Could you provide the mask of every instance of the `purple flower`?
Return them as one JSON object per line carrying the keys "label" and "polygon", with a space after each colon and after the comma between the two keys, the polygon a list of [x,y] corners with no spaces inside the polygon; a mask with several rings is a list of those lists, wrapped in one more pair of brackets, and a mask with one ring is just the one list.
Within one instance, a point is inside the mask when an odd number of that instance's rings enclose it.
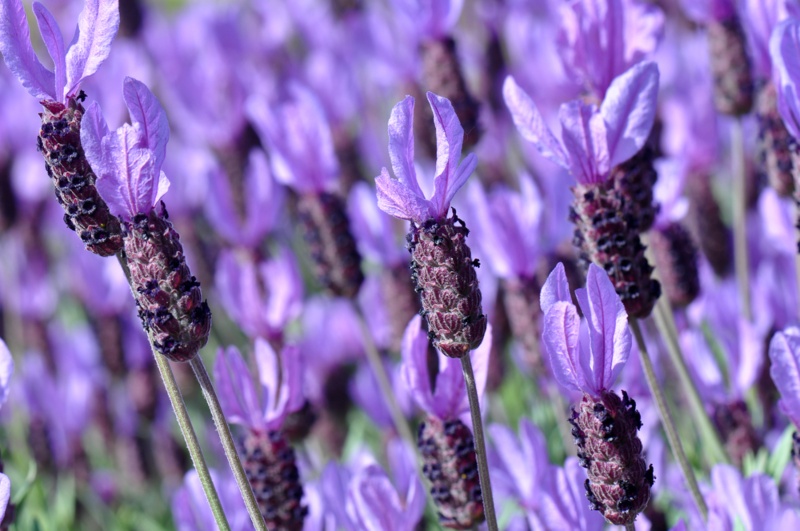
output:
{"label": "purple flower", "polygon": [[123,85],[123,97],[131,114],[132,124],[124,124],[113,132],[109,130],[96,101],[90,106],[84,117],[81,129],[81,140],[87,159],[98,177],[97,188],[112,213],[125,221],[131,221],[135,215],[149,213],[169,188],[169,181],[161,170],[169,137],[169,127],[165,113],[157,99],[143,83],[131,78],[126,78]]}
{"label": "purple flower", "polygon": [[9,394],[11,376],[13,375],[14,369],[14,361],[12,356],[4,341],[0,338],[0,409],[5,403]]}
{"label": "purple flower", "polygon": [[708,529],[717,530],[730,530],[739,528],[747,530],[766,529],[795,529],[793,525],[781,525],[793,523],[797,526],[798,518],[795,509],[780,502],[778,488],[770,477],[763,474],[753,474],[745,479],[737,469],[730,465],[718,464],[711,470],[711,486],[713,490],[706,496],[709,507]]}
{"label": "purple flower", "polygon": [[320,102],[309,90],[294,84],[290,89],[291,99],[279,105],[271,105],[262,98],[252,97],[247,104],[247,112],[263,142],[269,146],[273,172],[278,181],[301,193],[311,193],[332,190],[339,172],[339,166],[335,153],[329,125]]}
{"label": "purple flower", "polygon": [[604,521],[602,516],[590,510],[589,506],[586,502],[584,485],[586,476],[578,461],[575,457],[569,457],[562,468],[551,466],[547,475],[550,479],[546,485],[547,491],[541,502],[542,506],[541,517],[546,529],[569,529],[575,531],[601,531],[604,527]]}
{"label": "purple flower", "polygon": [[613,167],[629,159],[643,147],[649,135],[655,117],[659,75],[657,66],[651,62],[642,62],[632,67],[612,82],[600,107],[578,99],[562,105],[559,111],[559,118],[562,128],[560,142],[551,132],[533,101],[517,84],[511,76],[507,78],[503,88],[504,98],[521,135],[536,146],[542,155],[571,172],[581,184],[598,183],[605,181]]}
{"label": "purple flower", "polygon": [[748,40],[752,53],[754,73],[758,78],[769,79],[773,71],[769,47],[769,41],[775,27],[788,16],[787,0],[745,0],[744,5],[743,21],[748,29]]}
{"label": "purple flower", "polygon": [[599,100],[603,99],[613,79],[654,51],[663,34],[664,24],[664,15],[660,8],[647,2],[632,0],[610,0],[599,2],[595,0],[579,0],[561,6],[562,21],[558,39],[561,57],[567,72],[584,83],[592,94]]}
{"label": "purple flower", "polygon": [[[196,471],[192,470],[185,474],[183,484],[173,495],[171,508],[177,531],[202,531],[217,528],[214,517],[205,496],[203,489]],[[238,491],[237,487],[230,474],[221,474],[212,469],[209,474],[217,490],[227,518],[233,531],[244,531],[253,528]]]}
{"label": "purple flower", "polygon": [[391,218],[388,218],[381,213],[376,204],[374,191],[366,182],[359,182],[354,185],[349,197],[348,206],[348,211],[353,232],[357,240],[359,251],[364,257],[386,266],[407,265],[408,259],[408,253],[399,243]]}
{"label": "purple flower", "polygon": [[464,131],[449,100],[428,92],[427,97],[433,112],[437,139],[437,156],[432,196],[427,199],[420,186],[414,164],[414,136],[413,131],[414,97],[408,96],[393,108],[389,122],[389,150],[392,167],[396,179],[392,179],[385,166],[376,181],[379,208],[392,216],[421,224],[429,219],[443,220],[446,216],[455,193],[461,188],[477,165],[476,157],[472,153],[460,161]]}
{"label": "purple flower", "polygon": [[396,11],[404,15],[408,20],[412,21],[420,36],[425,39],[438,39],[447,36],[456,24],[463,8],[464,0],[392,0],[391,3]]}
{"label": "purple flower", "polygon": [[[350,382],[349,391],[354,402],[380,429],[393,429],[393,420],[384,396],[373,371],[369,365],[362,363]],[[402,377],[399,364],[384,361],[385,369],[395,392],[398,405],[403,413],[407,416],[411,415],[413,406],[407,389],[400,382]]]}
{"label": "purple flower", "polygon": [[800,18],[788,18],[778,25],[773,32],[769,43],[770,55],[772,59],[778,99],[778,108],[786,128],[795,139],[800,138],[800,102],[798,90],[800,83]]}
{"label": "purple flower", "polygon": [[599,266],[591,264],[587,273],[586,288],[576,289],[575,294],[586,320],[586,332],[584,332],[576,307],[572,304],[563,265],[559,264],[550,275],[542,289],[540,304],[544,313],[543,342],[555,377],[559,384],[567,389],[586,393],[596,398],[609,389],[628,359],[631,346],[631,336],[627,324],[627,313],[608,276]]}
{"label": "purple flower", "polygon": [[260,388],[256,390],[249,370],[236,347],[220,348],[214,367],[214,375],[223,409],[230,422],[249,427],[253,431],[261,432],[278,430],[288,414],[299,409],[303,404],[302,377],[299,354],[295,346],[286,346],[281,352],[279,357],[266,340],[256,339],[254,347],[254,354],[258,368]]}
{"label": "purple flower", "polygon": [[781,395],[779,404],[782,411],[792,422],[796,427],[800,428],[800,328],[793,326],[775,334],[770,343],[769,350],[769,355],[771,363],[770,374]]}
{"label": "purple flower", "polygon": [[[427,362],[429,342],[427,333],[422,327],[421,316],[415,316],[409,324],[404,335],[402,349],[402,375],[405,386],[419,407],[427,413],[440,419],[452,419],[460,417],[469,412],[469,404],[461,367],[459,360],[439,354],[439,372],[436,376],[434,389],[431,388]],[[488,325],[486,334],[480,346],[471,353],[472,357],[478,396],[482,395],[485,388],[492,340],[491,327]]]}
{"label": "purple flower", "polygon": [[81,82],[95,73],[108,56],[119,25],[119,13],[117,0],[87,0],[79,16],[76,32],[70,47],[65,48],[63,36],[52,14],[41,3],[35,2],[33,10],[46,48],[54,63],[54,73],[44,67],[33,50],[25,11],[21,0],[4,0],[0,5],[0,49],[9,68],[34,98],[45,100],[54,100],[62,103],[77,93]]}

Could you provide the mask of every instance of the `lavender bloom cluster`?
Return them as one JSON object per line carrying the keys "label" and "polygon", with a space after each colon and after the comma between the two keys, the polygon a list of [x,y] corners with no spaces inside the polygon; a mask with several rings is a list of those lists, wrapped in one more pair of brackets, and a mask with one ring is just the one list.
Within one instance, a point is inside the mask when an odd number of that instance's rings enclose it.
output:
{"label": "lavender bloom cluster", "polygon": [[[230,530],[252,530],[252,511],[239,489],[252,489],[257,520],[276,530],[406,531],[444,528],[534,531],[800,529],[800,3],[795,0],[506,0],[311,0],[152,2],[141,0],[0,0],[0,290],[0,529],[224,529],[207,489],[213,484]],[[159,368],[168,359],[211,471],[206,478],[181,439]],[[229,469],[193,370],[207,362],[244,474]]]}

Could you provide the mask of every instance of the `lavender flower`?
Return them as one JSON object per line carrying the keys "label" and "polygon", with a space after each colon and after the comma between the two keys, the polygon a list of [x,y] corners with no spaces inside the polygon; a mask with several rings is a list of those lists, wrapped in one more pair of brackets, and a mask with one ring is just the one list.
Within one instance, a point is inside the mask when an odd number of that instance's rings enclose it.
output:
{"label": "lavender flower", "polygon": [[541,303],[544,314],[543,342],[557,381],[563,388],[583,394],[578,411],[574,410],[570,419],[581,465],[587,468],[586,493],[592,508],[601,512],[608,522],[618,525],[630,524],[647,505],[654,480],[652,464],[648,469],[642,455],[642,444],[637,434],[642,422],[635,403],[623,390],[621,398],[609,389],[628,359],[631,346],[631,338],[625,309],[604,271],[592,263],[587,274],[587,288],[576,290],[575,295],[586,318],[586,329],[584,333],[576,308],[571,301],[563,266],[559,265],[551,274],[542,290]]}
{"label": "lavender flower", "polygon": [[429,92],[427,97],[435,117],[438,150],[432,196],[428,199],[422,192],[414,166],[413,124],[414,98],[409,96],[394,107],[389,122],[389,147],[392,166],[397,179],[392,179],[385,167],[376,181],[379,208],[390,215],[413,222],[407,240],[412,256],[412,277],[420,294],[423,310],[434,345],[447,355],[453,357],[462,357],[481,343],[486,327],[486,316],[482,313],[480,292],[475,270],[479,262],[473,261],[470,250],[465,241],[469,231],[455,213],[447,217],[452,199],[475,168],[476,159],[473,153],[460,162],[463,131],[451,103],[446,99]]}
{"label": "lavender flower", "polygon": [[581,470],[579,460],[574,457],[569,457],[565,462],[563,468],[551,466],[548,470],[549,481],[545,484],[547,490],[541,501],[542,505],[542,519],[545,529],[552,530],[568,529],[578,531],[600,531],[604,527],[602,518],[590,510],[592,508],[581,500],[585,490],[582,484],[583,474]]}
{"label": "lavender flower", "polygon": [[[460,363],[456,359],[439,355],[439,373],[432,388],[428,370],[428,338],[421,325],[421,319],[418,315],[409,323],[404,336],[402,353],[403,357],[402,375],[408,391],[419,407],[427,413],[427,420],[420,425],[418,436],[418,446],[423,458],[423,473],[431,484],[431,494],[437,506],[441,525],[455,529],[468,529],[485,519],[472,434],[463,420],[470,410]],[[491,343],[491,327],[481,345],[472,355],[475,371],[476,386],[480,397],[485,389]]]}
{"label": "lavender flower", "polygon": [[47,70],[41,63],[33,50],[24,9],[20,0],[11,0],[0,5],[0,49],[9,68],[31,95],[40,100],[44,108],[37,147],[44,155],[47,173],[56,186],[56,197],[65,210],[64,221],[69,228],[75,231],[89,250],[102,256],[114,255],[122,246],[119,222],[113,217],[95,187],[96,178],[84,155],[79,135],[84,112],[81,102],[86,96],[79,93],[80,83],[94,74],[107,57],[119,24],[119,14],[116,0],[89,0],[80,14],[75,38],[69,48],[65,49],[62,34],[52,14],[41,4],[35,3],[34,12],[46,47],[55,65],[54,72]]}
{"label": "lavender flower", "polygon": [[577,100],[562,105],[559,114],[562,129],[560,142],[550,131],[536,106],[510,76],[504,84],[504,96],[517,128],[525,139],[531,141],[543,155],[571,172],[579,183],[572,189],[575,196],[571,216],[576,225],[574,242],[584,263],[601,264],[613,281],[631,316],[643,317],[649,314],[660,292],[660,284],[649,277],[653,269],[647,262],[638,232],[638,221],[643,217],[640,208],[653,208],[630,200],[614,186],[617,179],[610,177],[618,165],[626,162],[644,146],[653,123],[658,85],[658,69],[654,63],[644,62],[636,65],[613,81],[600,107]]}
{"label": "lavender flower", "polygon": [[88,109],[81,135],[87,158],[98,175],[97,187],[113,214],[119,217],[124,227],[124,250],[131,276],[131,283],[142,323],[156,350],[174,361],[187,361],[193,358],[208,339],[211,323],[210,309],[202,297],[197,280],[189,271],[178,235],[170,224],[163,202],[160,214],[154,208],[169,186],[169,181],[161,171],[169,135],[169,127],[163,108],[145,85],[131,78],[125,78],[123,95],[133,121],[112,132],[108,128],[96,101]]}
{"label": "lavender flower", "polygon": [[250,371],[236,348],[220,349],[213,369],[222,406],[229,422],[247,427],[248,432],[242,443],[244,469],[256,496],[261,512],[269,528],[300,528],[309,510],[302,502],[303,492],[293,448],[280,430],[287,415],[299,409],[303,403],[301,370],[298,349],[293,346],[285,347],[278,356],[265,340],[256,339],[254,352],[261,386],[258,391],[253,384]]}

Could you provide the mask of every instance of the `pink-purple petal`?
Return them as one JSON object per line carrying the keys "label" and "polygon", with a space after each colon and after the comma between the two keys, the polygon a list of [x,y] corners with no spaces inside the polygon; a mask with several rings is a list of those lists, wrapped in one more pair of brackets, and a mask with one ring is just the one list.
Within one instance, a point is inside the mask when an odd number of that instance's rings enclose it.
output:
{"label": "pink-purple petal", "polygon": [[415,316],[409,323],[404,332],[401,349],[402,359],[402,379],[409,393],[420,408],[429,413],[435,411],[434,401],[430,384],[427,361],[428,339],[426,331],[422,327],[421,316]]}
{"label": "pink-purple petal", "polygon": [[419,196],[424,196],[418,184],[414,163],[414,149],[413,118],[415,102],[414,97],[406,96],[404,100],[395,105],[391,113],[388,125],[389,143],[389,154],[393,171],[396,178]]}
{"label": "pink-purple petal", "polygon": [[437,149],[434,183],[434,191],[431,201],[437,218],[445,217],[449,208],[448,196],[451,199],[466,178],[462,175],[461,183],[456,182],[457,170],[461,155],[464,131],[449,99],[427,92],[427,98],[433,112],[436,133]]}
{"label": "pink-purple petal", "polygon": [[781,395],[780,405],[783,412],[796,426],[800,428],[800,328],[791,327],[775,334],[770,343],[769,354],[771,363],[770,374]]}
{"label": "pink-purple petal", "polygon": [[579,392],[583,392],[589,390],[579,358],[580,354],[578,346],[579,338],[580,319],[575,308],[571,303],[559,301],[553,304],[545,315],[543,325],[543,344],[556,380],[562,387]]}
{"label": "pink-purple petal", "polygon": [[10,381],[14,371],[14,361],[12,356],[4,341],[0,338],[0,409],[4,405],[9,395],[10,387]]}
{"label": "pink-purple petal", "polygon": [[563,144],[569,156],[569,169],[578,181],[582,183],[595,183],[602,182],[607,176],[610,166],[609,151],[607,141],[607,132],[604,120],[594,105],[589,105],[580,100],[575,100],[560,106],[559,117],[562,127],[562,138]]}
{"label": "pink-purple petal", "polygon": [[36,18],[39,29],[46,48],[54,63],[54,93],[60,96],[63,92],[66,81],[66,54],[63,37],[60,29],[53,15],[40,2],[34,2],[33,7],[33,11]]}
{"label": "pink-purple petal", "polygon": [[158,186],[158,176],[153,173],[154,163],[151,150],[141,147],[141,129],[124,123],[123,126],[107,135],[102,142],[103,159],[107,161],[109,173],[98,175],[97,186],[99,193],[108,204],[111,213],[128,221],[138,213],[149,213],[154,205],[154,199]]}
{"label": "pink-purple petal", "polygon": [[610,159],[609,163],[612,167],[629,159],[643,147],[649,136],[655,119],[657,96],[659,84],[659,72],[656,63],[647,61],[636,65],[612,81],[599,110],[606,124],[608,138],[607,142]]}
{"label": "pink-purple petal", "polygon": [[800,111],[798,107],[798,85],[800,81],[800,20],[793,18],[789,18],[777,26],[773,32],[769,45],[771,58],[778,78],[777,88],[778,96],[778,107],[785,124],[790,133],[796,138],[800,137]]}
{"label": "pink-purple petal", "polygon": [[22,85],[34,98],[45,100],[60,100],[61,95],[55,93],[55,75],[44,67],[36,55],[31,44],[30,33],[26,14],[21,0],[3,0],[0,4],[0,51],[6,64]]}
{"label": "pink-purple petal", "polygon": [[214,377],[218,395],[224,412],[229,422],[257,429],[263,427],[263,420],[257,394],[250,372],[236,347],[231,346],[226,349],[220,348],[214,366]]}
{"label": "pink-purple petal", "polygon": [[117,32],[120,20],[118,5],[118,0],[86,0],[84,7],[79,16],[76,37],[66,54],[67,81],[63,97],[76,93],[81,82],[95,73],[99,67],[109,55],[112,42]]}
{"label": "pink-purple petal", "polygon": [[151,150],[154,158],[154,172],[160,173],[166,152],[166,147],[170,133],[168,120],[163,108],[158,100],[144,83],[130,77],[126,77],[123,83],[123,97],[131,116],[132,122],[140,124],[144,139],[143,146]]}
{"label": "pink-purple petal", "polygon": [[101,110],[98,101],[93,101],[84,114],[81,124],[80,138],[85,155],[90,165],[98,177],[107,174],[111,171],[107,166],[107,162],[103,154],[102,145],[103,138],[109,134],[109,130]]}
{"label": "pink-purple petal", "polygon": [[401,219],[410,220],[420,223],[433,217],[433,209],[429,201],[406,186],[401,182],[391,178],[384,167],[381,174],[376,179],[377,199],[378,207],[384,212],[390,215]]}
{"label": "pink-purple petal", "polygon": [[547,278],[540,292],[540,305],[542,314],[546,314],[553,305],[557,302],[571,302],[571,295],[563,263],[559,262]]}

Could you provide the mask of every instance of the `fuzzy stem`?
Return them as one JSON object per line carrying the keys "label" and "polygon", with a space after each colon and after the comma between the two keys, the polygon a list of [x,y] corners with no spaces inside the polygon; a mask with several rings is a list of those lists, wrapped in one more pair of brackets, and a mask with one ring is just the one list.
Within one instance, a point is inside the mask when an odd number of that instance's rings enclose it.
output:
{"label": "fuzzy stem", "polygon": [[397,402],[395,394],[391,383],[389,379],[379,353],[375,344],[370,330],[360,310],[358,313],[358,320],[361,328],[367,359],[376,378],[380,389],[386,401],[391,416],[396,429],[399,435],[410,443],[412,447],[416,445],[416,441],[409,427],[408,423]]}
{"label": "fuzzy stem", "polygon": [[[230,531],[230,527],[223,509],[190,419],[183,398],[176,382],[167,358],[159,354],[153,347],[151,341],[151,348],[166,391],[171,403],[178,424],[187,446],[189,453],[217,525],[221,531]],[[130,271],[121,251],[116,255],[129,283],[131,278]]]}
{"label": "fuzzy stem", "polygon": [[705,408],[696,386],[689,372],[678,340],[677,331],[669,301],[666,297],[660,297],[656,304],[653,315],[658,329],[666,344],[669,355],[676,370],[684,392],[687,398],[704,444],[703,445],[709,464],[725,463],[730,464],[730,460],[715,428]]}
{"label": "fuzzy stem", "polygon": [[223,446],[225,454],[255,529],[259,531],[267,531],[265,520],[261,513],[250,483],[241,464],[231,432],[210,378],[199,354],[189,362],[193,370],[209,408],[216,428]]}
{"label": "fuzzy stem", "polygon": [[489,531],[497,531],[498,529],[488,465],[479,400],[471,361],[470,352],[460,358],[468,395],[475,445],[481,491],[486,521]]}
{"label": "fuzzy stem", "polygon": [[635,337],[640,353],[643,368],[648,385],[655,400],[672,451],[681,469],[692,496],[703,519],[707,520],[708,510],[699,488],[695,475],[686,457],[679,437],[663,394],[656,378],[652,362],[647,350],[637,319],[629,316],[629,325]]}
{"label": "fuzzy stem", "polygon": [[734,181],[733,210],[733,221],[735,249],[735,264],[736,274],[743,314],[748,321],[752,321],[752,313],[750,297],[749,276],[749,264],[746,223],[747,212],[746,197],[746,174],[743,131],[741,122],[738,118],[733,121],[731,132],[731,143],[732,169]]}

